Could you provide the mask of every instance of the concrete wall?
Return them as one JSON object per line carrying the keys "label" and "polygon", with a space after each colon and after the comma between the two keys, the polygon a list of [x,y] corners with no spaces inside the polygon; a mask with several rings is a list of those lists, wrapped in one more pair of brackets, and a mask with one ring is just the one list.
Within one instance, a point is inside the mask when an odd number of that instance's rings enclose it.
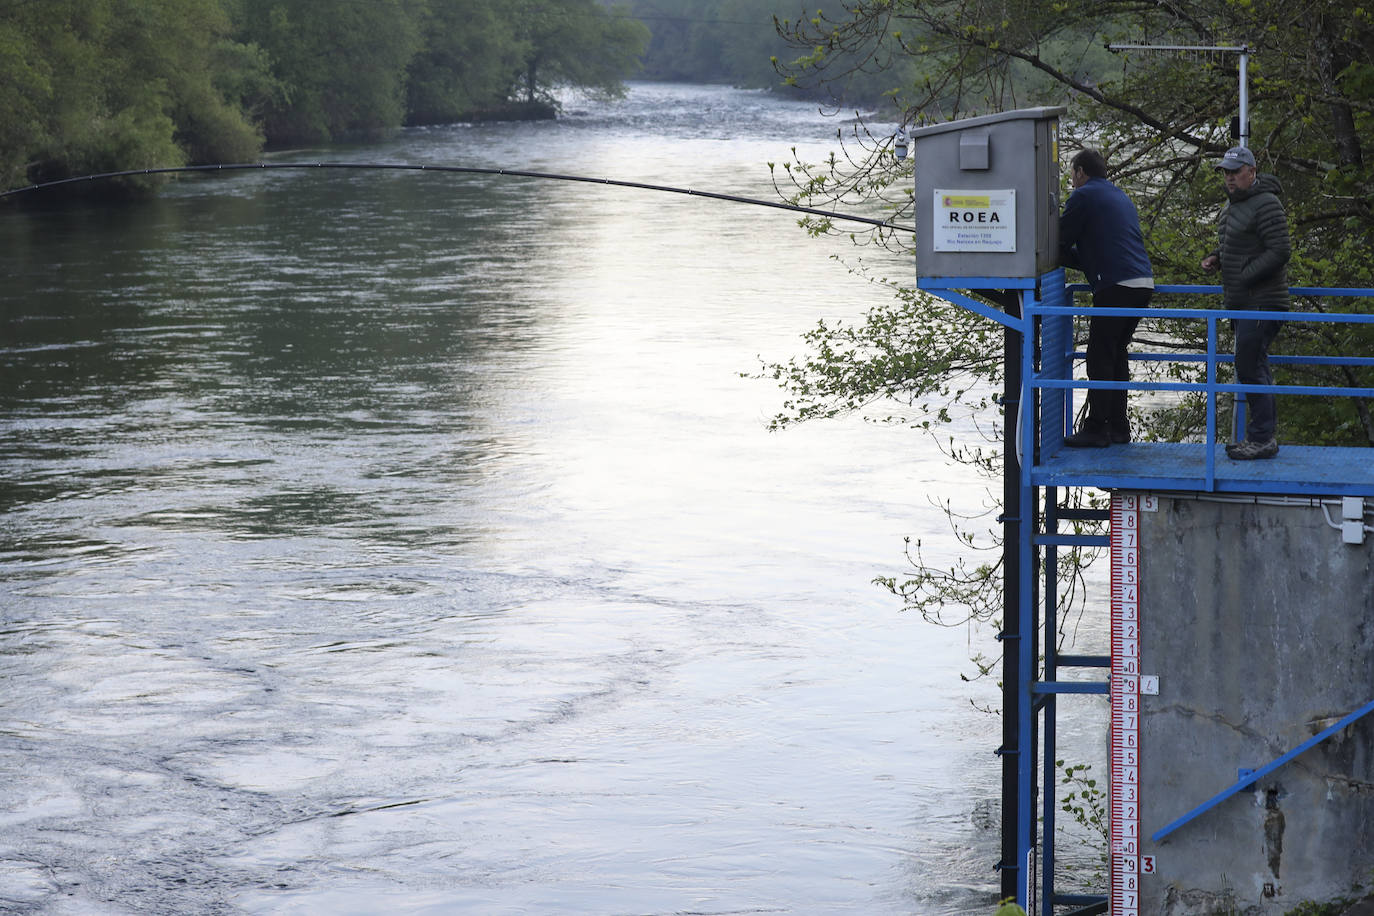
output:
{"label": "concrete wall", "polygon": [[1374,698],[1374,534],[1361,545],[1344,544],[1318,507],[1238,504],[1161,496],[1156,512],[1141,512],[1141,672],[1160,676],[1159,695],[1141,697],[1141,853],[1156,857],[1156,874],[1142,876],[1141,913],[1174,916],[1225,914],[1282,914],[1306,899],[1325,900],[1374,884],[1374,712],[1155,844],[1149,836],[1236,781],[1239,768],[1258,769]]}

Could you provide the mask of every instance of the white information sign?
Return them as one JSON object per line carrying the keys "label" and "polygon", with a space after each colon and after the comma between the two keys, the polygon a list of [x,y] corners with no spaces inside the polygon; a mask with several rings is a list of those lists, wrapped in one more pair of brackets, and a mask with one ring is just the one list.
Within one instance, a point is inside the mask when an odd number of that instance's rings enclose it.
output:
{"label": "white information sign", "polygon": [[934,252],[1016,252],[1016,212],[1015,189],[995,190],[966,190],[934,189]]}

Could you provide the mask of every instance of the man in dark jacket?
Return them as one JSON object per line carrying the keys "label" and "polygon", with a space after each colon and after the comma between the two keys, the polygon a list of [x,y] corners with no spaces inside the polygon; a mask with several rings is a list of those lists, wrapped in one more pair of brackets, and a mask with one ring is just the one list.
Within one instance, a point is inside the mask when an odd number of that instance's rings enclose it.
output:
{"label": "man in dark jacket", "polygon": [[[1066,202],[1059,223],[1060,264],[1083,271],[1092,290],[1094,307],[1143,308],[1149,304],[1154,286],[1151,265],[1144,246],[1137,210],[1126,194],[1106,178],[1107,164],[1101,153],[1092,149],[1079,152],[1071,161],[1071,179],[1075,189]],[[1140,318],[1121,316],[1095,316],[1091,318],[1085,363],[1089,380],[1125,382],[1129,379],[1128,345]],[[1087,395],[1088,412],[1076,432],[1065,437],[1065,444],[1074,447],[1101,447],[1130,441],[1126,390],[1089,389]]]}
{"label": "man in dark jacket", "polygon": [[[1249,149],[1237,147],[1230,149],[1216,167],[1224,173],[1228,199],[1218,221],[1219,248],[1200,263],[1207,272],[1221,271],[1224,306],[1233,309],[1287,311],[1289,300],[1286,266],[1292,254],[1285,212],[1279,197],[1283,190],[1276,176],[1257,173],[1255,157]],[[1268,359],[1268,349],[1284,323],[1279,320],[1239,319],[1232,321],[1235,339],[1235,371],[1239,384],[1273,385]],[[1228,457],[1238,460],[1273,458],[1277,454],[1275,397],[1266,391],[1247,393],[1248,420],[1244,438],[1226,447]]]}

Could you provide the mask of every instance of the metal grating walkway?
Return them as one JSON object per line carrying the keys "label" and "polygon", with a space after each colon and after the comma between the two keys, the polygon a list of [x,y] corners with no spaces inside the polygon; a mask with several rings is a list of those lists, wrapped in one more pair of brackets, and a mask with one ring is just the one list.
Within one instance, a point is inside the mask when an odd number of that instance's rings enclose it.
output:
{"label": "metal grating walkway", "polygon": [[1075,449],[1061,446],[1051,455],[1042,454],[1030,471],[1033,486],[1092,486],[1097,488],[1230,493],[1268,493],[1313,496],[1374,496],[1374,449],[1283,445],[1274,459],[1243,461],[1227,459],[1222,443],[1213,445],[1213,477],[1209,487],[1206,448],[1203,444],[1135,443],[1102,448]]}

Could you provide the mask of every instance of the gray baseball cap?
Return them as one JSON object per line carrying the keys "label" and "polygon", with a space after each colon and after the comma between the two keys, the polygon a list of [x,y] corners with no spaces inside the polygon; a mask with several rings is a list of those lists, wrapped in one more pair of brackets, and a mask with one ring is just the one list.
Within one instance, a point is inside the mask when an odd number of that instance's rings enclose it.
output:
{"label": "gray baseball cap", "polygon": [[1227,151],[1224,157],[1217,163],[1216,168],[1230,170],[1237,169],[1244,165],[1255,166],[1256,161],[1252,151],[1244,147],[1233,147]]}

